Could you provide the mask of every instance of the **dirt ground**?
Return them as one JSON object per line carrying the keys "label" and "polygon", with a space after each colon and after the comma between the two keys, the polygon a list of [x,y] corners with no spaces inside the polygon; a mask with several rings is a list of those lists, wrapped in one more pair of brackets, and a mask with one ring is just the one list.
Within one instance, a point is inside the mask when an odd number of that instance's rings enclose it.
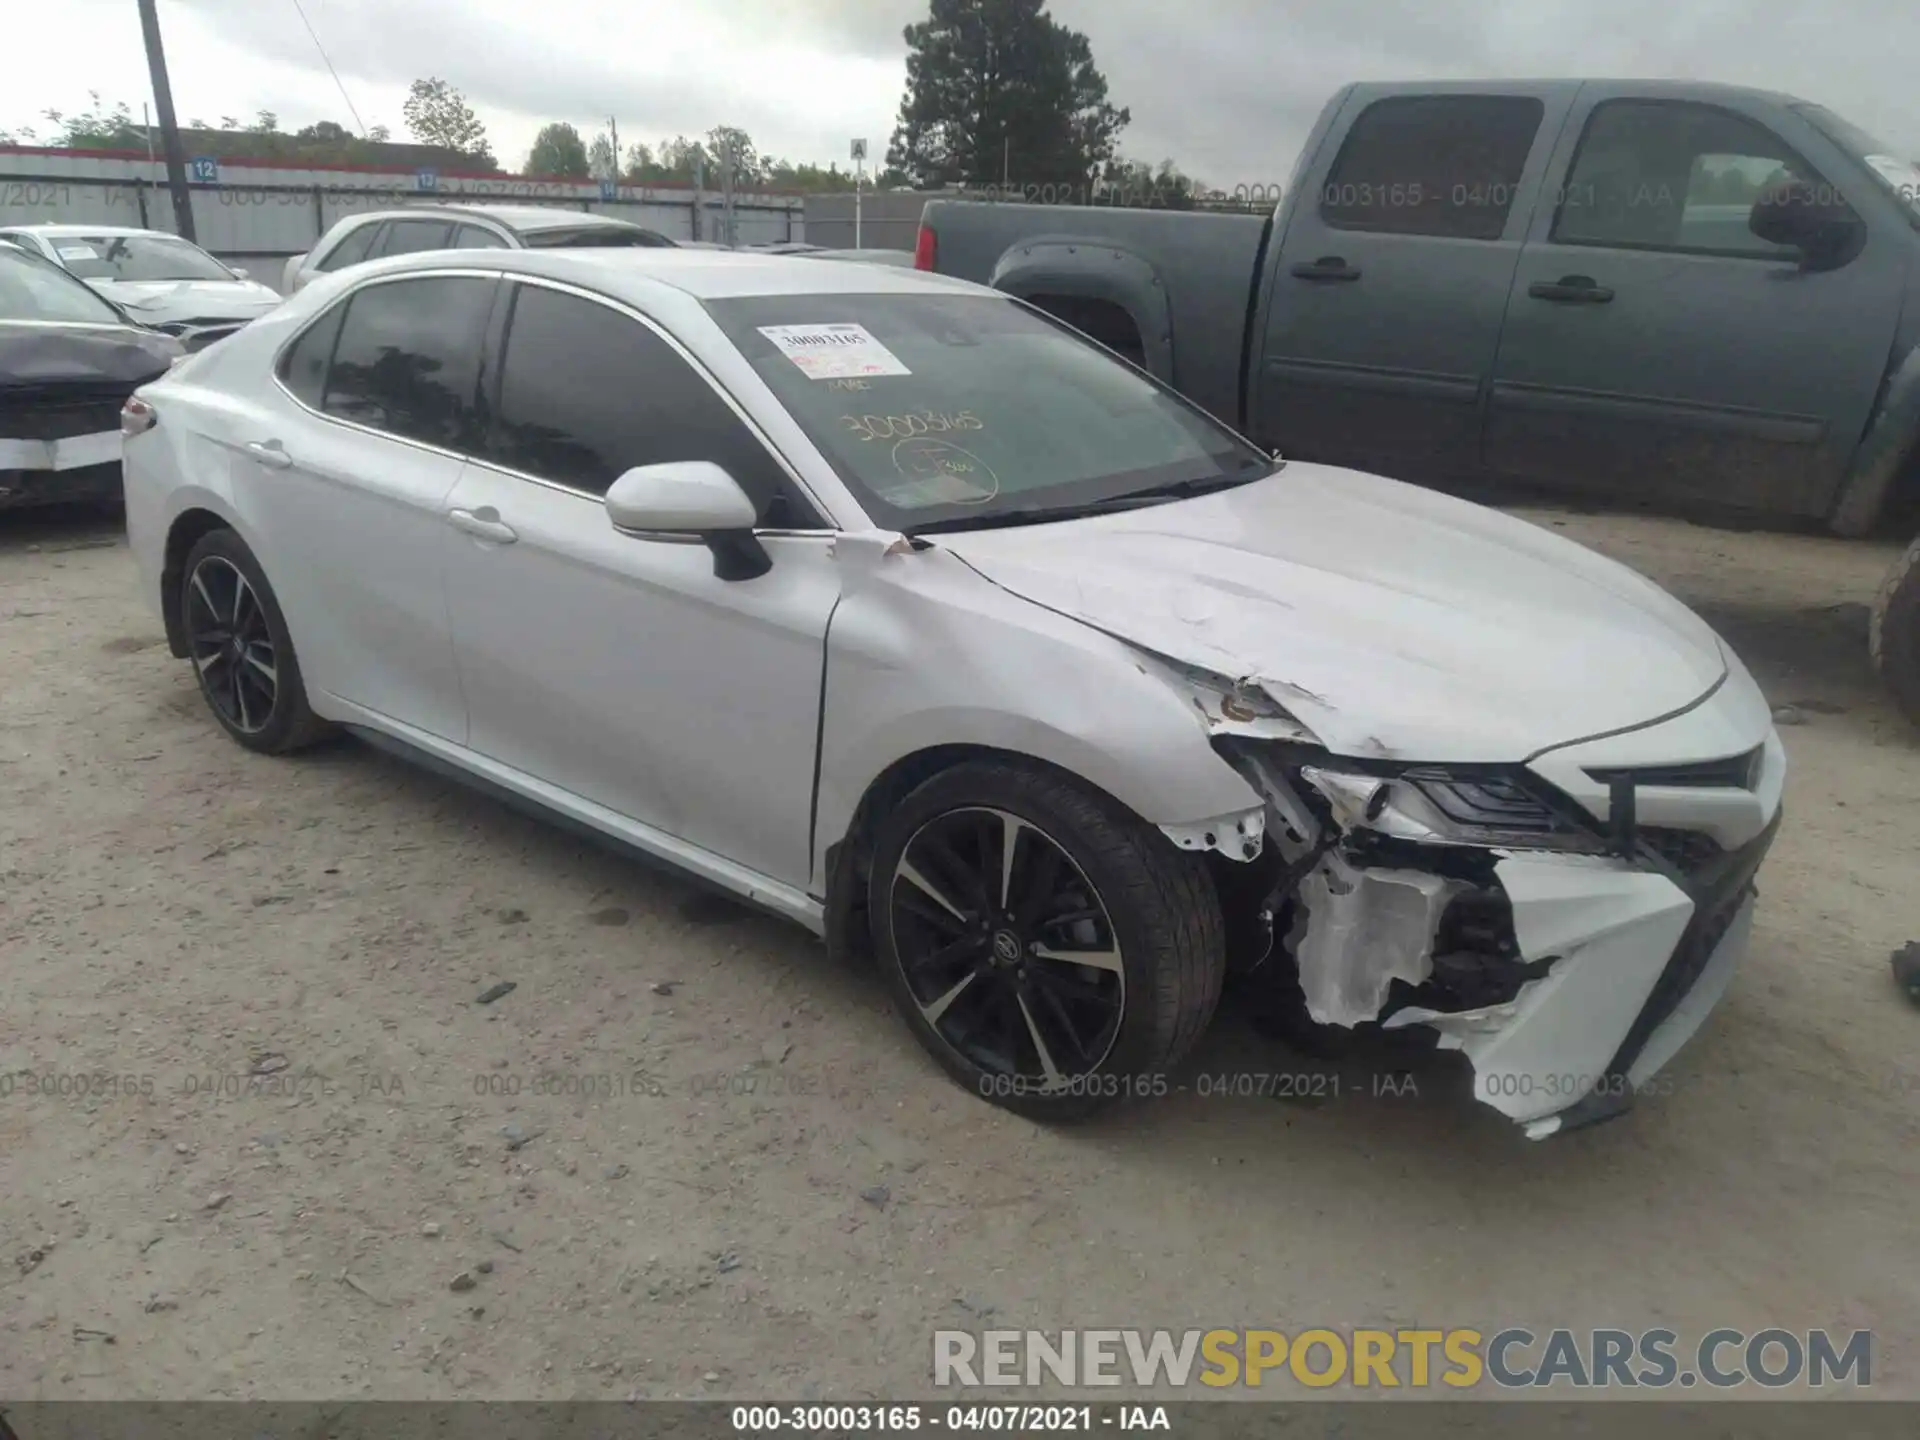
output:
{"label": "dirt ground", "polygon": [[1317,1068],[1224,1014],[1180,1092],[1070,1132],[1046,1131],[958,1091],[921,1055],[870,976],[834,967],[806,934],[731,908],[353,742],[287,761],[252,757],[221,736],[138,596],[124,540],[100,521],[60,514],[0,516],[0,1394],[12,1398],[611,1398],[683,1395],[850,1399],[928,1395],[935,1328],[1119,1326],[1571,1326],[1873,1329],[1875,1391],[1919,1395],[1920,1016],[1890,981],[1888,952],[1920,935],[1920,746],[1878,695],[1864,652],[1864,610],[1890,555],[1830,541],[1721,533],[1663,521],[1533,514],[1637,566],[1696,604],[1744,654],[1775,704],[1791,704],[1789,820],[1766,870],[1756,942],[1727,1002],[1672,1070],[1674,1091],[1601,1128],[1533,1145],[1441,1070],[1416,1075],[1419,1093],[1374,1098],[1363,1074],[1324,1104],[1199,1095],[1197,1076]]}

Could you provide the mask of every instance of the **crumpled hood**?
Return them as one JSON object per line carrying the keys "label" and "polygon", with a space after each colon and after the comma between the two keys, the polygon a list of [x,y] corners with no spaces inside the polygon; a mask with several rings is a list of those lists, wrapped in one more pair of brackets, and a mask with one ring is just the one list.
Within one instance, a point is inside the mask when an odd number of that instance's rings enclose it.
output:
{"label": "crumpled hood", "polygon": [[130,310],[147,324],[166,323],[198,319],[251,320],[275,307],[282,298],[269,288],[250,280],[230,281],[132,281],[103,279],[87,281],[99,293]]}
{"label": "crumpled hood", "polygon": [[1206,497],[1064,523],[941,534],[936,540],[1001,587],[1159,655],[1234,678],[1254,679],[1337,753],[1438,762],[1519,762],[1551,746],[1653,722],[1692,705],[1723,680],[1727,666],[1719,641],[1707,624],[1643,576],[1553,533],[1488,508],[1363,472],[1292,462],[1268,480]]}
{"label": "crumpled hood", "polygon": [[153,332],[115,325],[10,324],[0,320],[0,392],[20,392],[121,385],[131,388],[165,374],[182,348],[173,338]]}

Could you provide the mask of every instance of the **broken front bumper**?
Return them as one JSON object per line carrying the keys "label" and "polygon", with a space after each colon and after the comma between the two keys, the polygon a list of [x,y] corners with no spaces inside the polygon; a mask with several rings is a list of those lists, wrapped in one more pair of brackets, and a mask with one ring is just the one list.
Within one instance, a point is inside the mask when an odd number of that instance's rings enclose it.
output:
{"label": "broken front bumper", "polygon": [[[1765,740],[1728,758],[1696,765],[1615,766],[1607,747],[1571,750],[1532,770],[1450,777],[1432,770],[1291,754],[1283,747],[1229,746],[1229,757],[1267,798],[1265,837],[1278,847],[1281,870],[1270,914],[1295,965],[1306,1012],[1321,1025],[1427,1029],[1472,1061],[1476,1096],[1540,1138],[1618,1115],[1694,1033],[1724,994],[1751,930],[1755,877],[1778,829],[1785,754],[1768,726]],[[1464,810],[1497,839],[1474,840]]]}

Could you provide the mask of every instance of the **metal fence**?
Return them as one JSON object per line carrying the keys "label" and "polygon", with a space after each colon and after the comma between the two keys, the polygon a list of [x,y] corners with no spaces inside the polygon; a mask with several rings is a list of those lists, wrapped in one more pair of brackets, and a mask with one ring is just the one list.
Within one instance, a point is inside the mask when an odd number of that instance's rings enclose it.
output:
{"label": "metal fence", "polygon": [[[474,177],[221,166],[219,179],[190,184],[195,230],[199,244],[228,263],[249,269],[254,278],[279,288],[286,259],[304,253],[338,220],[348,214],[430,200],[550,205],[616,217],[682,240],[700,239],[746,245],[804,240],[805,220],[800,196],[736,195],[730,212],[719,194],[677,188]],[[173,232],[176,228],[170,195],[161,175],[132,173],[151,169],[144,161],[0,149],[0,226],[44,222],[112,224]]]}

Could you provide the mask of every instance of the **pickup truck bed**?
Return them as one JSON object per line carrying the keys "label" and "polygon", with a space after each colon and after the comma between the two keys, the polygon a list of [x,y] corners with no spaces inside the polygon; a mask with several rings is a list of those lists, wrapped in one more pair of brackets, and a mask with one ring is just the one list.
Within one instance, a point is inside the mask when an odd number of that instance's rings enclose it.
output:
{"label": "pickup truck bed", "polygon": [[[1241,343],[1250,318],[1251,278],[1258,274],[1271,223],[1268,215],[1109,209],[1028,204],[963,204],[967,223],[948,225],[940,218],[954,211],[954,201],[929,204],[929,221],[940,233],[937,269],[1029,298],[1162,378],[1210,412],[1227,419],[1239,416],[1241,405]],[[1181,284],[1170,288],[1146,255],[1179,254]],[[1114,220],[1124,228],[1125,245],[1103,245],[1093,236]],[[1120,311],[1130,320],[1124,327],[1113,323]]]}

